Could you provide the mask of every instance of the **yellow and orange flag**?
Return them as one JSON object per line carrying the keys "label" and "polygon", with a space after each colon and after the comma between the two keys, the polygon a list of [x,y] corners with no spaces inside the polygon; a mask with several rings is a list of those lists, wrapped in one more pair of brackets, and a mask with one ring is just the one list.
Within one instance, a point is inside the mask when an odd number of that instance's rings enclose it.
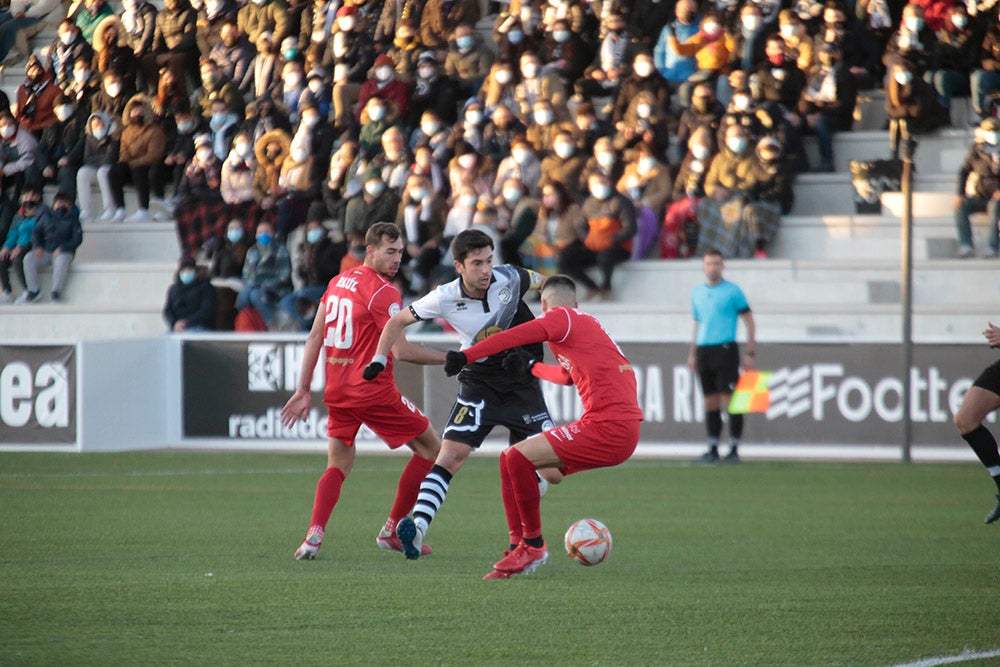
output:
{"label": "yellow and orange flag", "polygon": [[770,404],[769,384],[772,373],[768,371],[762,371],[750,370],[742,374],[731,397],[728,411],[733,414],[760,413],[766,412]]}

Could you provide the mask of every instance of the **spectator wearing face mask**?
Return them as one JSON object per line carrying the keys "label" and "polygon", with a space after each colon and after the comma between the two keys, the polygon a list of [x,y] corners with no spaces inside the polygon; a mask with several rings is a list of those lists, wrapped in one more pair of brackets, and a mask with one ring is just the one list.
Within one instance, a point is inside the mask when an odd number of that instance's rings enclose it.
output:
{"label": "spectator wearing face mask", "polygon": [[72,20],[68,18],[60,22],[57,31],[57,37],[48,47],[49,68],[54,75],[56,85],[65,90],[73,80],[74,64],[78,60],[90,63],[93,57],[93,49],[83,37],[80,30]]}
{"label": "spectator wearing face mask", "polygon": [[[587,10],[582,2],[575,0],[550,0],[542,5],[541,28],[545,30],[554,29],[557,21],[563,20],[569,23],[570,30],[578,34],[587,34]],[[603,13],[603,7],[599,4],[593,9],[596,16],[600,17]]]}
{"label": "spectator wearing face mask", "polygon": [[927,75],[938,95],[940,101],[945,108],[950,109],[952,97],[967,97],[971,93],[970,82],[971,71],[978,65],[978,56],[984,37],[981,22],[971,23],[965,9],[960,6],[953,6],[949,12],[946,20],[936,33],[936,68],[929,71]]}
{"label": "spectator wearing face mask", "polygon": [[415,152],[418,147],[425,147],[430,150],[434,160],[442,163],[446,162],[449,153],[448,144],[451,128],[442,123],[440,116],[432,110],[426,110],[419,120],[419,124],[410,135],[409,145],[411,152]]}
{"label": "spectator wearing face mask", "polygon": [[410,85],[415,77],[419,55],[424,51],[424,46],[419,40],[416,26],[408,20],[401,23],[396,31],[396,35],[386,52],[393,62],[398,79]]}
{"label": "spectator wearing face mask", "polygon": [[913,65],[903,59],[895,60],[889,70],[890,79],[886,88],[885,110],[890,120],[890,148],[895,158],[902,146],[905,155],[912,156],[914,145],[914,135],[932,131],[950,123],[950,114],[939,101],[937,94],[925,80],[916,77]]}
{"label": "spectator wearing face mask", "polygon": [[464,105],[459,121],[452,126],[452,131],[449,140],[449,147],[453,154],[457,153],[457,148],[460,143],[466,144],[478,151],[484,148],[485,143],[484,136],[485,115],[482,103],[476,98],[470,98]]}
{"label": "spectator wearing face mask", "polygon": [[382,152],[382,136],[390,127],[394,127],[398,119],[394,105],[378,96],[373,96],[361,111],[361,128],[358,139],[361,158],[367,161],[372,159]]}
{"label": "spectator wearing face mask", "polygon": [[739,125],[732,125],[727,129],[723,146],[712,162],[704,184],[705,197],[700,202],[698,208],[699,236],[699,255],[710,249],[717,250],[727,257],[746,257],[753,253],[754,242],[745,231],[744,214],[751,194],[756,186],[758,175],[755,152],[745,129]]}
{"label": "spectator wearing face mask", "polygon": [[[198,9],[198,19],[196,40],[200,53],[212,56],[212,52],[223,40],[223,35],[228,24],[238,29],[238,15],[239,5],[236,0],[205,0],[204,4]],[[222,63],[221,59],[216,61]]]}
{"label": "spectator wearing face mask", "polygon": [[95,179],[98,183],[103,203],[104,213],[99,217],[100,222],[120,221],[124,220],[125,214],[121,193],[121,185],[118,181],[116,171],[119,157],[119,142],[115,135],[113,123],[105,113],[97,112],[89,116],[82,164],[77,174],[77,192],[79,197],[82,223],[91,220],[91,188]]}
{"label": "spectator wearing face mask", "polygon": [[612,137],[603,136],[597,140],[580,176],[578,184],[570,184],[565,186],[568,192],[573,193],[577,191],[586,193],[591,175],[598,174],[605,176],[612,183],[617,183],[624,172],[625,165],[620,153],[615,149]]}
{"label": "spectator wearing face mask", "polygon": [[466,186],[471,186],[479,197],[488,198],[490,194],[490,184],[491,170],[484,157],[469,144],[464,142],[459,142],[454,148],[454,156],[447,166],[447,173],[451,193],[458,193]]}
{"label": "spectator wearing face mask", "polygon": [[70,266],[83,237],[79,216],[79,210],[74,206],[72,196],[64,192],[56,192],[51,210],[39,203],[39,208],[45,208],[45,214],[40,214],[33,230],[32,243],[32,252],[24,258],[24,267],[27,292],[37,294],[41,291],[38,275],[39,269],[49,266],[53,267],[50,300],[55,303],[61,301],[68,278]]}
{"label": "spectator wearing face mask", "polygon": [[553,181],[542,188],[541,203],[533,231],[519,250],[525,267],[539,272],[545,275],[553,275],[557,272],[556,258],[561,250],[577,238],[577,230],[585,224],[580,207],[561,184]]}
{"label": "spectator wearing face mask", "polygon": [[753,98],[750,88],[742,87],[734,90],[730,103],[720,122],[717,136],[720,146],[725,140],[725,135],[728,128],[733,125],[739,125],[743,127],[751,143],[755,143],[761,133],[760,122],[756,114],[757,106]]}
{"label": "spectator wearing face mask", "polygon": [[168,289],[162,315],[168,326],[168,333],[201,332],[213,329],[216,315],[216,292],[204,272],[197,266],[193,257],[185,256],[179,262],[174,281]]}
{"label": "spectator wearing face mask", "polygon": [[237,297],[236,306],[238,313],[250,307],[257,311],[263,320],[265,327],[270,328],[275,325],[275,317],[278,305],[283,297],[292,291],[291,275],[292,271],[290,254],[285,244],[276,238],[272,226],[267,222],[261,222],[256,231],[256,243],[248,249],[243,270],[243,288]]}
{"label": "spectator wearing face mask", "polygon": [[301,64],[293,60],[285,63],[282,69],[281,77],[272,90],[271,100],[274,110],[281,116],[287,118],[292,125],[298,124],[300,104],[307,89],[307,85]]}
{"label": "spectator wearing face mask", "polygon": [[243,220],[234,217],[228,223],[225,236],[211,254],[210,276],[216,293],[216,310],[215,329],[221,331],[233,331],[236,312],[235,305],[236,298],[243,287],[242,272],[247,252],[254,239],[253,230],[245,229]]}
{"label": "spectator wearing face mask", "polygon": [[662,29],[657,39],[653,54],[655,64],[659,72],[672,86],[685,91],[687,95],[680,95],[681,108],[688,108],[690,100],[690,86],[683,86],[698,67],[694,56],[683,56],[670,46],[671,36],[681,44],[700,32],[701,18],[698,13],[698,3],[694,0],[679,0],[675,7],[676,19],[662,24]]}
{"label": "spectator wearing face mask", "polygon": [[450,79],[455,85],[457,94],[460,98],[468,98],[478,93],[489,70],[492,57],[488,50],[479,40],[472,27],[468,25],[460,25],[454,29],[454,36],[449,44],[447,54],[444,60],[444,75]]}
{"label": "spectator wearing face mask", "polygon": [[103,20],[95,32],[93,41],[94,53],[92,64],[95,71],[101,75],[110,70],[117,72],[124,82],[126,87],[135,90],[137,82],[137,73],[140,68],[139,62],[124,36],[125,30],[118,16],[111,16]]}
{"label": "spectator wearing face mask", "polygon": [[1000,231],[997,226],[1000,221],[1000,156],[1000,120],[989,118],[980,122],[976,140],[970,147],[957,179],[957,193],[954,201],[955,221],[959,257],[964,259],[976,256],[969,217],[971,213],[986,211],[989,218],[986,257],[996,257],[1000,248]]}
{"label": "spectator wearing face mask", "polygon": [[656,106],[651,93],[643,91],[633,98],[622,120],[616,124],[616,131],[613,140],[616,150],[623,152],[629,151],[640,143],[648,143],[657,155],[665,154],[669,141],[669,129],[670,121],[665,112]]}
{"label": "spectator wearing face mask", "polygon": [[151,106],[156,120],[168,134],[176,130],[177,122],[177,115],[186,112],[190,114],[191,104],[183,77],[179,79],[171,70],[165,68],[160,71],[159,80],[155,95],[151,101]]}
{"label": "spectator wearing face mask", "polygon": [[174,216],[180,244],[183,251],[195,256],[209,239],[219,238],[225,225],[224,206],[220,191],[221,175],[221,162],[214,153],[210,136],[202,134],[194,139],[195,153],[191,161],[186,167],[177,191],[178,202],[174,209]]}
{"label": "spectator wearing face mask", "polygon": [[706,128],[712,136],[716,135],[720,126],[722,117],[725,113],[726,109],[715,97],[714,93],[709,85],[704,83],[695,86],[692,92],[691,105],[683,111],[679,120],[677,134],[677,145],[686,150],[689,141],[694,132],[700,128]]}
{"label": "spectator wearing face mask", "polygon": [[406,144],[403,132],[397,125],[387,129],[382,135],[382,151],[368,162],[368,166],[379,171],[383,181],[391,189],[400,195],[406,186],[407,178],[410,172],[410,167],[413,161]]}
{"label": "spectator wearing face mask", "polygon": [[220,175],[220,193],[226,206],[226,217],[231,220],[236,219],[246,222],[251,231],[255,230],[263,212],[254,196],[253,184],[257,168],[257,164],[250,135],[241,131],[234,137],[232,148],[222,165]]}
{"label": "spectator wearing face mask", "polygon": [[549,69],[560,76],[563,81],[574,82],[582,76],[590,59],[590,48],[581,36],[573,32],[568,21],[561,18],[554,23],[551,32],[546,33],[544,40],[538,50],[540,61]]}
{"label": "spectator wearing face mask", "polygon": [[[742,6],[738,22],[731,30],[733,41],[733,48],[729,56],[728,71],[738,70],[749,73],[765,56],[765,43],[767,35],[773,30],[773,26],[765,23],[760,6],[749,3]],[[727,78],[720,77],[718,85],[718,97],[724,103],[728,103],[733,92]]]}
{"label": "spectator wearing face mask", "polygon": [[194,138],[206,131],[206,125],[199,116],[191,111],[189,103],[185,100],[176,110],[174,117],[176,121],[172,128],[167,128],[167,143],[166,154],[163,161],[166,168],[165,179],[176,193],[184,173],[185,167],[189,164],[195,153]]}
{"label": "spectator wearing face mask", "polygon": [[525,32],[519,18],[511,15],[507,20],[502,22],[493,32],[493,39],[496,49],[496,57],[511,62],[518,62],[522,55],[527,52],[535,52],[539,46],[534,36]]}
{"label": "spectator wearing face mask", "polygon": [[133,97],[125,107],[124,116],[125,127],[122,132],[119,156],[119,181],[123,182],[129,172],[137,194],[138,210],[125,221],[133,223],[147,222],[150,218],[149,213],[151,193],[155,194],[161,201],[164,195],[161,169],[167,146],[167,135],[155,121],[149,99],[141,94]]}
{"label": "spectator wearing face mask", "polygon": [[785,44],[785,53],[786,57],[796,63],[801,70],[807,75],[817,60],[814,51],[812,38],[806,26],[792,8],[787,8],[779,11],[779,34]]}
{"label": "spectator wearing face mask", "polygon": [[721,17],[716,12],[707,12],[702,19],[699,32],[681,43],[676,35],[669,36],[668,41],[670,49],[682,56],[694,57],[697,64],[697,72],[688,78],[706,82],[713,88],[720,74],[724,72],[735,49],[735,43],[732,35],[725,31]]}
{"label": "spectator wearing face mask", "polygon": [[914,73],[919,77],[923,77],[924,73],[931,69],[936,69],[937,40],[933,29],[926,25],[922,8],[915,4],[907,4],[904,8],[902,22],[887,44],[882,60],[883,64],[887,70],[891,68],[893,62],[899,58],[904,58],[912,64]]}
{"label": "spectator wearing face mask", "polygon": [[213,150],[220,161],[225,159],[229,153],[233,137],[240,130],[242,117],[229,111],[224,100],[217,99],[212,102],[208,119],[208,133],[212,141]]}
{"label": "spectator wearing face mask", "polygon": [[577,147],[580,152],[588,155],[592,153],[596,142],[601,138],[610,136],[613,132],[610,124],[598,117],[593,105],[589,102],[583,102],[576,107],[573,113],[573,125],[572,129]]}
{"label": "spectator wearing face mask", "polygon": [[762,101],[778,102],[786,109],[794,109],[806,84],[806,78],[804,73],[795,62],[786,56],[784,42],[780,36],[776,34],[768,37],[765,44],[765,57],[756,64],[752,70],[750,79],[759,91]]}
{"label": "spectator wearing face mask", "polygon": [[512,142],[510,155],[499,162],[491,193],[496,197],[502,194],[503,185],[509,178],[517,178],[527,189],[529,196],[536,197],[540,194],[542,173],[541,164],[531,146],[523,135],[517,135]]}
{"label": "spectator wearing face mask", "polygon": [[250,65],[252,80],[250,91],[246,96],[255,101],[271,98],[280,81],[281,75],[282,62],[278,56],[270,34],[266,32],[260,35],[255,43],[256,53]]}
{"label": "spectator wearing face mask", "polygon": [[359,109],[356,118],[361,121],[361,112],[372,98],[377,97],[393,106],[395,118],[405,117],[409,101],[409,90],[407,84],[402,81],[398,80],[392,59],[388,55],[382,54],[376,58],[368,80],[361,87],[358,100]]}
{"label": "spectator wearing face mask", "polygon": [[91,113],[104,113],[114,124],[113,132],[122,128],[122,116],[125,106],[130,98],[135,94],[134,90],[128,87],[120,75],[115,70],[110,70],[101,76],[102,84],[91,99]]}
{"label": "spectator wearing face mask", "polygon": [[797,111],[805,120],[804,126],[816,133],[820,157],[820,162],[817,171],[834,171],[833,134],[838,131],[850,130],[853,123],[853,114],[857,96],[856,79],[841,61],[842,52],[839,45],[825,42],[818,53],[818,63],[811,71],[799,102]]}
{"label": "spectator wearing face mask", "polygon": [[[412,16],[413,6],[411,0],[386,0],[382,6],[382,10],[375,28],[374,41],[378,44],[383,46],[389,44],[398,34],[398,27],[404,21],[404,17]],[[315,0],[316,5],[320,5],[325,0]],[[412,26],[418,31],[420,26]]]}
{"label": "spectator wearing face mask", "polygon": [[395,220],[400,202],[400,197],[392,190],[387,187],[377,170],[372,169],[365,172],[362,177],[362,192],[350,199],[347,204],[344,216],[344,231],[351,247],[364,246],[364,238],[368,229],[377,222]]}
{"label": "spectator wearing face mask", "polygon": [[521,81],[516,85],[514,93],[515,101],[520,105],[521,113],[526,116],[539,102],[546,101],[553,112],[555,118],[562,122],[569,120],[564,111],[566,100],[566,92],[562,81],[556,73],[543,71],[538,57],[535,53],[528,52],[523,55],[520,61]]}
{"label": "spectator wearing face mask", "polygon": [[39,293],[37,286],[33,292],[28,286],[25,274],[24,262],[27,256],[31,254],[34,230],[39,220],[49,213],[48,208],[41,203],[41,190],[37,186],[27,185],[22,192],[17,212],[14,216],[10,228],[0,249],[0,303],[9,304],[13,302],[10,272],[12,267],[24,290],[15,303],[31,303],[38,299]]}
{"label": "spectator wearing face mask", "polygon": [[297,249],[298,260],[295,264],[295,272],[302,286],[282,298],[278,305],[279,309],[298,331],[308,331],[315,317],[317,308],[331,279],[338,274],[341,261],[346,250],[345,243],[333,241],[328,231],[319,220],[311,219],[306,224],[305,238]]}
{"label": "spectator wearing face mask", "polygon": [[418,57],[415,76],[412,86],[407,115],[407,126],[416,126],[426,111],[434,111],[441,122],[451,126],[457,119],[457,94],[453,82],[447,77],[441,74],[433,52],[424,50]]}
{"label": "spectator wearing face mask", "polygon": [[689,258],[695,256],[698,245],[698,205],[705,194],[704,185],[714,156],[715,136],[706,126],[695,130],[689,139],[679,170],[674,180],[670,203],[665,213],[660,238],[660,256],[665,259]]}
{"label": "spectator wearing face mask", "polygon": [[267,132],[257,141],[254,148],[257,165],[253,180],[253,188],[254,198],[262,210],[262,219],[273,221],[280,192],[279,180],[282,166],[290,151],[291,138],[282,130],[278,129]]}
{"label": "spectator wearing face mask", "polygon": [[570,124],[558,121],[551,103],[544,98],[534,102],[532,115],[529,122],[526,137],[537,153],[545,153],[552,150],[555,137],[558,133],[566,131],[573,133]]}
{"label": "spectator wearing face mask", "polygon": [[238,86],[224,74],[216,62],[210,58],[202,57],[200,65],[200,73],[202,85],[195,95],[196,102],[204,117],[209,118],[213,113],[213,104],[218,100],[226,106],[222,112],[232,114],[239,118],[243,117],[245,109],[242,95]]}
{"label": "spectator wearing face mask", "polygon": [[504,105],[499,105],[493,110],[491,118],[485,127],[483,135],[484,147],[484,153],[495,165],[510,156],[511,144],[516,136],[524,136],[527,127]]}
{"label": "spectator wearing face mask", "polygon": [[426,176],[413,174],[409,176],[402,194],[395,219],[396,225],[400,228],[404,243],[404,251],[412,271],[409,287],[412,292],[420,294],[425,293],[430,283],[431,276],[440,264],[442,256],[443,233],[448,211],[446,200],[431,189],[431,182]]}
{"label": "spectator wearing face mask", "polygon": [[54,110],[57,121],[43,130],[36,150],[34,165],[31,171],[31,179],[42,184],[55,182],[60,192],[66,193],[74,200],[76,193],[76,173],[82,161],[85,139],[85,127],[86,117],[79,113],[72,99],[61,94],[54,102]]}
{"label": "spectator wearing face mask", "polygon": [[495,226],[499,239],[499,246],[504,262],[517,266],[524,266],[520,252],[520,248],[534,230],[537,220],[540,203],[539,199],[529,196],[528,188],[517,176],[511,176],[501,185],[500,194],[493,201],[497,214]]}
{"label": "spectator wearing face mask", "polygon": [[521,116],[520,105],[516,100],[515,94],[517,82],[514,74],[515,69],[511,61],[497,59],[493,64],[477,96],[483,100],[487,112],[491,113],[501,105]]}
{"label": "spectator wearing face mask", "polygon": [[[615,191],[612,183],[602,174],[593,174],[588,184],[589,194],[582,204],[583,225],[578,229],[577,238],[560,251],[557,262],[560,273],[566,273],[587,288],[587,299],[598,298],[609,301],[612,297],[612,278],[615,266],[627,260],[631,256],[632,243],[637,229],[635,209],[629,199]],[[587,269],[597,265],[601,274],[601,284],[596,283],[587,273]]]}
{"label": "spectator wearing face mask", "polygon": [[143,57],[142,62],[147,84],[156,84],[159,70],[164,67],[171,69],[179,78],[197,70],[199,54],[197,42],[197,14],[188,0],[163,0],[163,9],[156,16],[153,45],[150,52]]}
{"label": "spectator wearing face mask", "polygon": [[655,69],[651,55],[644,52],[637,55],[634,60],[631,74],[623,79],[612,113],[612,123],[617,123],[624,120],[626,112],[636,97],[643,93],[647,95],[651,109],[656,111],[660,114],[668,114],[670,107],[670,91],[668,83]]}
{"label": "spectator wearing face mask", "polygon": [[[121,19],[124,30],[123,37],[132,50],[135,57],[139,61],[152,51],[155,37],[157,8],[147,0],[123,0],[122,5],[123,11]],[[144,82],[144,88],[152,87]]]}
{"label": "spectator wearing face mask", "polygon": [[306,216],[310,202],[319,197],[319,182],[313,179],[313,157],[308,139],[297,135],[291,143],[289,153],[282,164],[279,176],[279,196],[276,203],[276,223],[275,228],[277,237],[282,240],[287,239],[290,233],[299,227]]}
{"label": "spectator wearing face mask", "polygon": [[336,30],[329,39],[322,63],[324,69],[332,73],[335,122],[339,128],[344,129],[350,126],[353,119],[351,113],[353,106],[358,100],[362,84],[366,82],[376,57],[374,46],[363,27],[359,25],[356,8],[345,4],[336,13]]}
{"label": "spectator wearing face mask", "polygon": [[48,126],[57,121],[53,110],[54,100],[61,92],[58,87],[54,84],[52,75],[47,71],[39,58],[33,55],[29,58],[25,68],[25,80],[17,89],[16,93],[17,109],[16,118],[22,127],[37,136]]}
{"label": "spectator wearing face mask", "polygon": [[428,48],[439,52],[443,52],[459,26],[474,27],[480,17],[480,6],[477,0],[428,0],[421,13],[420,32],[422,43]]}
{"label": "spectator wearing face mask", "polygon": [[543,158],[541,166],[542,176],[541,182],[542,186],[550,182],[558,182],[569,188],[573,188],[579,181],[587,160],[587,156],[577,152],[576,146],[572,132],[564,127],[554,135],[550,152]]}
{"label": "spectator wearing face mask", "polygon": [[646,143],[640,143],[635,148],[629,161],[616,185],[617,191],[628,198],[632,203],[636,212],[637,233],[633,240],[632,259],[643,259],[647,257],[654,246],[667,203],[671,199],[672,181],[668,166],[659,160],[652,146]]}
{"label": "spectator wearing face mask", "polygon": [[757,170],[756,183],[749,196],[749,206],[743,218],[747,224],[749,236],[754,240],[753,256],[758,259],[766,257],[780,226],[781,216],[790,212],[794,201],[793,185],[795,173],[789,166],[779,141],[773,137],[765,137],[759,141],[756,148]]}

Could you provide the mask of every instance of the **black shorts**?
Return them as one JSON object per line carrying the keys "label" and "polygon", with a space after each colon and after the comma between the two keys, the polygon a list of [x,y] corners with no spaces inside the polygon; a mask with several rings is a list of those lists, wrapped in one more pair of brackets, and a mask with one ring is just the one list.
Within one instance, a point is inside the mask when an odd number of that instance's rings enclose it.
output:
{"label": "black shorts", "polygon": [[696,351],[696,366],[700,379],[703,395],[719,393],[731,394],[734,390],[739,379],[739,371],[740,359],[738,345],[734,342],[717,345],[697,346]]}
{"label": "black shorts", "polygon": [[1000,360],[985,368],[982,372],[976,379],[973,385],[991,392],[1000,395]]}
{"label": "black shorts", "polygon": [[495,426],[503,426],[509,430],[509,444],[513,444],[555,426],[549,415],[540,386],[537,382],[527,387],[509,392],[498,392],[487,386],[479,383],[463,383],[444,430],[443,439],[461,442],[475,449],[479,447]]}

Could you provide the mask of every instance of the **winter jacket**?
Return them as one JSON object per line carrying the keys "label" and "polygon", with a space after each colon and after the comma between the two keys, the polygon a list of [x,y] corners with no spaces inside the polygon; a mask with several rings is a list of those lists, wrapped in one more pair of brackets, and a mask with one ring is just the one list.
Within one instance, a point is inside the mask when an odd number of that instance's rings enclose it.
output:
{"label": "winter jacket", "polygon": [[11,176],[23,172],[34,162],[37,143],[33,135],[22,127],[18,126],[15,133],[10,139],[0,141],[0,170],[4,176]]}
{"label": "winter jacket", "polygon": [[186,0],[178,0],[176,11],[163,10],[158,13],[156,17],[153,47],[153,51],[159,54],[174,53],[197,52],[196,32],[197,22],[197,13]]}
{"label": "winter jacket", "polygon": [[55,99],[63,93],[55,83],[51,73],[45,72],[37,85],[31,86],[25,83],[17,88],[16,93],[17,112],[16,117],[21,126],[30,132],[37,133],[57,120],[54,113],[53,107]]}
{"label": "winter jacket", "polygon": [[444,74],[453,81],[466,82],[484,78],[488,72],[492,61],[491,53],[479,42],[477,37],[476,43],[467,52],[463,52],[454,47],[448,50],[444,65]]}
{"label": "winter jacket", "polygon": [[[622,176],[617,183],[617,190],[622,194],[632,199],[637,206],[641,205],[652,209],[658,218],[662,217],[667,203],[671,199],[672,185],[671,177],[666,165],[659,163],[645,174],[640,174],[637,163],[633,161],[627,165]],[[636,187],[636,192],[631,191]]]}
{"label": "winter jacket", "polygon": [[736,154],[725,146],[713,160],[705,180],[704,188],[706,195],[711,196],[720,188],[726,188],[733,196],[742,195],[747,195],[756,183],[757,174],[756,169],[756,158],[751,148],[740,154]]}
{"label": "winter jacket", "polygon": [[721,33],[714,41],[709,41],[704,33],[699,31],[682,43],[673,35],[668,35],[668,44],[673,51],[682,56],[694,56],[699,70],[714,71],[725,71],[735,47],[734,40],[728,32]]}
{"label": "winter jacket", "polygon": [[689,197],[695,197],[699,198],[705,196],[704,185],[711,165],[712,157],[702,160],[694,158],[689,151],[683,159],[678,173],[674,180],[672,192],[672,200],[677,201]]}
{"label": "winter jacket", "polygon": [[[455,27],[462,25],[474,26],[480,17],[479,3],[475,0],[455,0],[449,3],[444,0],[428,0],[421,13],[420,26],[420,35],[422,43],[430,50],[445,50]],[[450,10],[445,12],[445,4],[450,4]]]}
{"label": "winter jacket", "polygon": [[252,44],[256,44],[258,38],[261,33],[266,31],[271,32],[274,44],[279,45],[288,34],[291,27],[288,20],[287,4],[282,0],[265,0],[260,4],[249,2],[238,11],[237,22],[241,34],[246,35]]}
{"label": "winter jacket", "polygon": [[233,149],[223,163],[221,171],[220,192],[224,201],[229,204],[240,204],[254,201],[253,181],[256,171],[257,163],[255,158],[251,156],[244,160]]}
{"label": "winter jacket", "polygon": [[82,36],[78,35],[76,40],[69,45],[65,45],[57,38],[51,42],[48,48],[49,58],[49,67],[54,74],[57,85],[64,88],[73,80],[73,66],[77,59],[82,59],[89,63],[93,56],[93,50],[90,45]]}
{"label": "winter jacket", "polygon": [[218,43],[211,49],[209,56],[217,65],[226,78],[244,95],[248,94],[252,89],[253,83],[253,70],[252,63],[257,54],[256,48],[245,38],[241,38],[231,47],[222,42]]}
{"label": "winter jacket", "polygon": [[814,99],[806,99],[812,89],[817,87],[828,76],[829,72],[824,66],[818,65],[813,68],[798,104],[798,112],[803,115],[807,115],[819,112],[831,117],[836,125],[835,129],[843,131],[851,128],[853,124],[853,115],[857,97],[857,79],[843,64],[838,64],[833,67],[832,74],[835,87],[834,99],[821,101]]}
{"label": "winter jacket", "polygon": [[906,120],[910,131],[916,133],[931,131],[950,123],[950,114],[941,104],[937,93],[933,87],[922,79],[914,77],[908,85],[900,85],[894,78],[890,78],[886,91],[885,109],[889,119]]}
{"label": "winter jacket", "polygon": [[787,59],[780,65],[774,65],[766,59],[754,67],[752,75],[760,88],[763,100],[780,102],[787,110],[794,110],[806,84],[806,76],[794,61]]}
{"label": "winter jacket", "polygon": [[126,31],[125,35],[132,50],[138,55],[144,55],[152,52],[155,36],[157,9],[149,2],[143,1],[132,11],[125,10],[121,17],[122,22]]}
{"label": "winter jacket", "polygon": [[106,17],[114,15],[114,13],[108,2],[104,1],[98,9],[94,12],[85,8],[83,2],[78,3],[78,8],[73,18],[76,25],[80,28],[82,36],[88,43],[92,42],[94,33],[98,26]]}
{"label": "winter jacket", "polygon": [[360,123],[362,114],[369,99],[375,95],[392,104],[395,110],[392,115],[396,118],[405,118],[409,101],[409,86],[396,78],[382,86],[372,77],[363,83],[360,90],[356,118]]}
{"label": "winter jacket", "polygon": [[966,75],[979,66],[979,53],[984,37],[977,24],[962,30],[957,29],[949,20],[947,26],[936,33],[937,40],[935,46],[934,58],[936,62],[936,67],[957,71]]}
{"label": "winter jacket", "polygon": [[363,237],[369,228],[377,222],[396,220],[400,199],[392,190],[386,189],[383,193],[371,201],[367,194],[360,194],[350,199],[347,204],[344,216],[344,233],[350,236]]}
{"label": "winter jacket", "polygon": [[50,253],[58,249],[64,253],[75,252],[82,242],[82,229],[79,217],[80,212],[76,206],[72,206],[64,215],[49,209],[48,214],[39,219],[34,228],[32,241],[35,248],[40,248]]}
{"label": "winter jacket", "polygon": [[[266,197],[277,198],[279,194],[279,179],[282,165],[285,159],[289,154],[291,140],[283,130],[273,130],[266,133],[257,141],[254,150],[258,165],[253,178],[253,191],[255,200],[259,202]],[[265,147],[271,142],[276,142],[280,148],[278,155],[272,160],[268,159],[265,152]]]}
{"label": "winter jacket", "polygon": [[542,187],[551,182],[560,182],[571,192],[579,181],[588,157],[579,153],[575,153],[565,160],[554,154],[546,156],[541,163],[541,170],[542,174],[541,183]]}
{"label": "winter jacket", "polygon": [[86,136],[85,127],[86,118],[77,112],[64,123],[59,121],[50,125],[43,130],[35,155],[35,166],[40,172],[49,166],[56,167],[59,160],[65,157],[71,168],[76,168],[82,163]]}
{"label": "winter jacket", "polygon": [[221,167],[221,162],[213,155],[207,163],[202,163],[197,159],[192,160],[186,167],[182,178],[177,189],[177,194],[183,201],[199,203],[204,202],[216,202],[221,200],[221,195],[219,190]]}
{"label": "winter jacket", "polygon": [[972,197],[984,199],[990,199],[1000,188],[1000,152],[997,148],[981,143],[974,143],[970,148],[957,180],[957,194],[962,197]]}
{"label": "winter jacket", "polygon": [[629,108],[632,101],[641,93],[648,93],[652,98],[651,102],[655,113],[664,114],[670,109],[670,100],[671,96],[669,85],[665,79],[654,70],[648,77],[640,77],[635,74],[627,77],[622,81],[612,114],[612,122],[616,123],[624,119],[626,112]]}
{"label": "winter jacket", "polygon": [[299,247],[300,260],[298,264],[297,273],[305,286],[326,286],[332,278],[338,274],[343,253],[343,246],[334,242],[329,236],[325,236],[316,243],[303,242]]}
{"label": "winter jacket", "polygon": [[178,321],[185,320],[188,328],[198,327],[208,329],[213,329],[215,324],[216,292],[210,281],[201,277],[197,277],[192,283],[186,285],[177,278],[168,290],[163,312],[163,317],[172,331]]}
{"label": "winter jacket", "polygon": [[700,31],[700,16],[688,24],[684,24],[675,20],[664,26],[660,34],[653,52],[655,66],[666,80],[674,84],[684,83],[697,70],[697,60],[692,56],[683,56],[670,47],[670,37],[675,36],[682,44]]}
{"label": "winter jacket", "polygon": [[284,244],[272,241],[267,249],[263,249],[259,244],[255,244],[248,249],[243,271],[243,280],[246,286],[254,286],[259,287],[263,290],[265,298],[272,303],[276,302],[292,290],[290,254]]}
{"label": "winter jacket", "polygon": [[[128,164],[129,168],[150,167],[156,164],[161,163],[166,154],[167,136],[161,127],[153,121],[153,113],[149,99],[144,95],[140,94],[135,96],[126,104],[123,116],[124,130],[122,131],[119,155],[119,161]],[[144,121],[140,124],[135,123],[131,118],[131,112],[137,107],[142,107],[144,114]]]}
{"label": "winter jacket", "polygon": [[20,247],[24,250],[29,250],[32,246],[34,230],[39,220],[48,215],[49,211],[48,207],[40,204],[36,209],[33,215],[27,216],[22,208],[15,214],[3,245],[10,250]]}
{"label": "winter jacket", "polygon": [[631,251],[631,241],[637,230],[636,213],[633,204],[625,196],[613,191],[609,198],[601,200],[589,195],[581,206],[584,219],[583,239],[584,245],[593,252],[600,252],[616,245]]}
{"label": "winter jacket", "polygon": [[422,206],[424,202],[413,201],[407,193],[399,203],[394,221],[401,231],[405,245],[414,245],[421,246],[429,241],[441,241],[448,210],[445,200],[441,196],[432,195],[428,197],[429,201],[427,207]]}

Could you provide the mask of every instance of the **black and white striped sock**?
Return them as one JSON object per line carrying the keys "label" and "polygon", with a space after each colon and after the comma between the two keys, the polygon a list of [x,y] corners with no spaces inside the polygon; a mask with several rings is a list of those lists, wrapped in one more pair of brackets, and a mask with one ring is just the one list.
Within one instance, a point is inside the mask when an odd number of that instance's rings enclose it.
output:
{"label": "black and white striped sock", "polygon": [[452,474],[444,468],[438,465],[434,465],[421,484],[416,503],[413,510],[414,522],[421,533],[425,534],[436,513],[440,508],[446,498]]}

